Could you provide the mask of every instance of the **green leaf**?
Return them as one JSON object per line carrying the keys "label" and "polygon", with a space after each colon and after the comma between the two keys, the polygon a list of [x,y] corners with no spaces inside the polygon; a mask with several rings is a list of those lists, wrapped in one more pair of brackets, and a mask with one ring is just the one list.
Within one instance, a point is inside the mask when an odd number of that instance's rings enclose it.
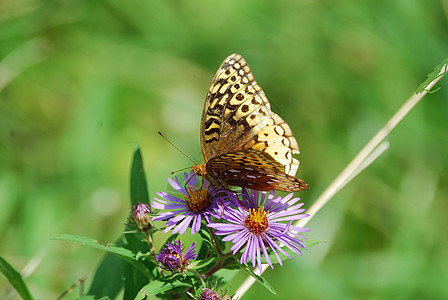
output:
{"label": "green leaf", "polygon": [[30,292],[21,275],[16,269],[7,262],[4,258],[0,256],[0,270],[3,274],[8,280],[11,285],[12,285],[22,298],[26,300],[30,299],[30,300],[34,299]]}
{"label": "green leaf", "polygon": [[201,260],[197,260],[190,264],[189,267],[190,270],[195,270],[200,269],[209,265],[217,261],[217,258],[215,257],[209,257],[211,258]]}
{"label": "green leaf", "polygon": [[231,270],[240,269],[240,265],[241,265],[238,259],[239,259],[239,256],[233,256],[225,260],[225,265],[224,269]]}
{"label": "green leaf", "polygon": [[210,246],[206,244],[208,243],[202,242],[201,246],[198,252],[198,257],[196,258],[200,259],[205,258],[209,252],[210,247],[208,247]]}
{"label": "green leaf", "polygon": [[[124,299],[133,299],[143,286],[148,283],[148,278],[152,280],[155,279],[157,272],[157,266],[149,260],[147,260],[152,258],[146,255],[144,256],[140,255],[142,260],[142,264],[145,268],[148,273],[146,277],[141,274],[142,270],[140,269],[137,270],[134,266],[127,264],[123,264],[124,286]],[[127,234],[122,236],[121,244],[124,246],[122,247],[143,253],[148,251],[148,244],[139,237],[142,233],[137,233],[135,234]]]}
{"label": "green leaf", "polygon": [[[133,299],[143,286],[148,283],[148,278],[142,275],[140,271],[135,268],[131,265],[127,264],[123,264],[124,286],[124,294],[123,299]],[[143,242],[139,236],[141,233],[135,234],[128,234],[122,236],[122,244],[128,249],[132,249],[139,252],[147,251],[148,247],[147,243]],[[149,279],[153,279],[155,278],[154,274],[150,273]],[[139,257],[146,259],[147,256],[141,256]],[[145,266],[146,270],[149,269]],[[152,269],[156,268],[154,266]]]}
{"label": "green leaf", "polygon": [[268,281],[261,276],[254,273],[248,266],[242,265],[240,263],[240,268],[253,277],[260,283],[269,291],[273,294],[276,295],[277,295],[276,291],[275,290]]}
{"label": "green leaf", "polygon": [[[140,289],[140,288],[148,283],[148,276],[144,276],[141,271],[137,270],[134,266],[125,262],[117,256],[107,252],[103,261],[98,268],[88,294],[94,295],[97,297],[108,296],[112,299],[116,298],[119,291],[124,287],[124,299],[133,299]],[[147,255],[140,255],[146,268],[151,274],[150,278],[156,278],[157,266],[151,261],[146,260]],[[130,238],[135,241],[130,241],[128,234],[126,239],[122,238],[116,243],[119,245],[127,244],[124,246],[129,247],[136,242],[136,238]],[[139,248],[138,243],[135,249]]]}
{"label": "green leaf", "polygon": [[[141,232],[136,229],[133,223],[130,223],[126,228],[126,230],[122,233],[125,234],[140,234]],[[165,228],[165,226],[161,227],[155,227],[153,226],[146,231],[147,234],[151,234],[151,235],[159,231],[163,231]]]}
{"label": "green leaf", "polygon": [[103,300],[110,300],[110,298],[108,297],[103,297],[99,299],[96,297],[92,295],[84,295],[86,296],[77,297],[76,300],[96,300],[94,299]]}
{"label": "green leaf", "polygon": [[134,259],[135,255],[132,251],[122,247],[117,246],[113,244],[104,245],[100,244],[97,240],[90,238],[76,235],[64,234],[60,234],[49,239],[52,240],[62,240],[79,244],[85,245],[94,248],[110,252],[118,255],[122,257],[126,257],[128,259]]}
{"label": "green leaf", "polygon": [[[428,74],[427,78],[417,89],[416,94],[418,94],[424,91],[430,83],[439,77],[443,76],[448,73],[448,59],[445,59],[444,61],[435,67],[433,71],[429,74]],[[445,68],[443,73],[441,73],[443,67],[444,68]]]}
{"label": "green leaf", "polygon": [[177,239],[179,236],[179,234],[177,233],[173,234],[165,241],[165,244],[169,243],[173,243],[173,241]]}
{"label": "green leaf", "polygon": [[124,270],[124,294],[123,299],[132,299],[138,294],[141,289],[141,287],[148,283],[148,278],[142,275],[140,271],[128,264],[124,265],[123,264]]}
{"label": "green leaf", "polygon": [[[286,252],[290,257],[287,256],[283,254],[278,251],[277,252],[278,255],[282,261],[285,260],[301,255],[299,254],[294,252],[286,247],[282,247],[282,250]],[[306,245],[308,249],[318,244],[323,243],[326,241],[320,240],[306,240]],[[269,251],[269,260],[270,258],[272,264],[278,264],[277,258],[276,258],[275,254],[271,251]],[[266,264],[267,262],[266,258],[263,255],[261,260],[263,264]]]}
{"label": "green leaf", "polygon": [[[206,247],[208,243],[209,248],[216,252],[216,248],[215,243],[211,234],[210,231],[211,229],[214,233],[214,230],[207,227],[205,221],[203,221],[201,225],[201,230],[198,232],[206,243]],[[221,250],[224,251],[225,248],[226,250],[226,243],[222,241],[222,237],[220,236],[215,235],[216,240]]]}
{"label": "green leaf", "polygon": [[135,145],[133,160],[131,168],[130,185],[131,207],[140,203],[144,203],[149,204],[149,197],[146,179],[144,170],[143,161],[140,149],[138,145]]}
{"label": "green leaf", "polygon": [[190,287],[190,285],[186,283],[177,280],[175,281],[169,282],[161,280],[155,280],[143,287],[141,290],[134,299],[135,300],[139,300],[143,299],[147,296],[155,295],[179,287]]}
{"label": "green leaf", "polygon": [[[131,207],[140,203],[150,204],[147,184],[143,165],[143,160],[139,146],[137,144],[134,151],[130,177],[130,189]],[[157,273],[157,266],[149,261],[145,260],[147,263],[144,270],[149,270],[147,277],[141,276],[142,269],[136,268],[128,264],[123,265],[124,285],[124,299],[133,299],[137,293],[141,290],[141,287],[148,283],[148,278],[154,279]],[[138,252],[144,253],[148,251],[148,243],[139,237],[142,233],[135,233],[133,234],[127,234],[122,236],[122,243],[125,248]],[[125,230],[126,231],[132,228],[128,225]],[[139,257],[145,257],[140,255]]]}
{"label": "green leaf", "polygon": [[206,257],[210,250],[212,250],[216,252],[215,247],[211,239],[210,233],[206,230],[199,230],[198,234],[202,237],[202,241],[201,246],[198,252],[198,259],[201,259]]}
{"label": "green leaf", "polygon": [[98,243],[98,241],[90,238],[75,235],[63,234],[51,238],[51,240],[62,240],[88,246],[115,254],[116,255],[135,267],[143,273],[146,277],[150,278],[154,277],[152,275],[146,268],[142,262],[135,259],[135,254],[130,250],[113,244],[107,245],[103,245]]}
{"label": "green leaf", "polygon": [[118,294],[123,286],[123,260],[116,256],[111,253],[107,253],[102,257],[104,257],[97,269],[87,295],[93,295],[98,298],[107,296],[111,298],[111,299],[115,299]]}
{"label": "green leaf", "polygon": [[110,300],[114,298],[109,298],[111,297],[106,296],[99,298],[95,296],[91,295],[84,295],[86,296],[77,297],[76,300]]}

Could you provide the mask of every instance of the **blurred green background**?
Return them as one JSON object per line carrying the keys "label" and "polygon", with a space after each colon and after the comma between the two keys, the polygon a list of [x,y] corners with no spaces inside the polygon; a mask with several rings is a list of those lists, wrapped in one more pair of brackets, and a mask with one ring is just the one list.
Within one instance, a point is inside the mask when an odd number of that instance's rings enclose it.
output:
{"label": "blurred green background", "polygon": [[[218,66],[227,55],[237,52],[245,57],[276,111],[290,124],[301,148],[299,177],[307,181],[312,189],[299,194],[308,207],[362,147],[416,89],[434,67],[448,56],[448,0],[420,1],[215,1],[24,1],[2,0],[0,9],[0,254],[20,270],[31,261],[38,260],[38,267],[26,280],[37,299],[53,299],[84,274],[89,283],[102,252],[48,238],[65,232],[97,238],[102,243],[113,242],[121,232],[129,210],[128,185],[132,152],[136,142],[140,144],[144,157],[151,196],[166,189],[169,172],[192,164],[157,135],[161,130],[187,154],[200,162],[199,122],[208,85]],[[302,299],[439,299],[448,297],[448,201],[448,134],[448,85],[445,77],[439,84],[441,90],[425,97],[388,138],[390,149],[337,195],[308,225],[312,230],[306,237],[326,241],[265,275],[279,293],[276,298],[256,283],[244,298]],[[232,290],[236,289],[246,275],[238,274],[231,282]],[[0,296],[7,290],[6,280],[0,275]]]}

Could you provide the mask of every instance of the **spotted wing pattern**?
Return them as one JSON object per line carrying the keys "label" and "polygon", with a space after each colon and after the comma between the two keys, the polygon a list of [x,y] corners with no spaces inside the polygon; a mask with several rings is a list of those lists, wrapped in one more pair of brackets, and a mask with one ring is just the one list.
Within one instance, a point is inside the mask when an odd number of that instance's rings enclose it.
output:
{"label": "spotted wing pattern", "polygon": [[212,158],[227,153],[241,149],[244,144],[250,139],[269,122],[271,115],[270,104],[263,91],[256,82],[250,69],[242,56],[237,54],[232,54],[221,64],[213,79],[207,95],[202,115],[201,126],[201,146],[205,162]]}
{"label": "spotted wing pattern", "polygon": [[266,126],[262,129],[250,140],[242,147],[246,149],[256,149],[264,152],[270,155],[275,160],[283,166],[283,172],[291,176],[295,176],[299,166],[299,161],[292,156],[294,154],[298,154],[300,153],[297,142],[293,135],[291,130],[287,123],[283,121],[280,116],[272,112],[271,118]]}
{"label": "spotted wing pattern", "polygon": [[207,164],[207,169],[208,175],[212,177],[218,185],[228,189],[231,186],[239,186],[264,191],[276,190],[289,191],[298,191],[307,189],[308,185],[303,181],[287,174],[283,171],[284,166],[275,160],[267,153],[257,150],[252,150],[248,149],[246,150],[230,153],[219,156],[211,160]]}
{"label": "spotted wing pattern", "polygon": [[211,183],[228,189],[232,185],[267,191],[272,190],[295,191],[307,189],[308,185],[301,180],[294,177],[300,162],[292,156],[299,153],[298,145],[289,126],[276,114],[271,111],[269,102],[263,91],[256,82],[251,71],[243,57],[237,54],[232,54],[223,61],[213,79],[207,95],[202,115],[201,126],[201,147],[206,165],[198,165],[193,168],[197,174],[205,176]]}

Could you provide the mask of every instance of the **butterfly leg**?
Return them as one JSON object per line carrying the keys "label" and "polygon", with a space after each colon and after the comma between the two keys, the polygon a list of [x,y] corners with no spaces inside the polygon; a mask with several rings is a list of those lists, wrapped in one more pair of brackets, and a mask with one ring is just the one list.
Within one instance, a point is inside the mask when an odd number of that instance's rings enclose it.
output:
{"label": "butterfly leg", "polygon": [[225,207],[219,191],[217,190],[215,185],[211,185],[211,187],[213,190],[215,194],[216,195],[218,196],[218,200],[222,209],[221,212],[220,216],[224,216],[223,215],[225,211]]}
{"label": "butterfly leg", "polygon": [[187,188],[188,184],[195,175],[194,173],[193,175],[189,177],[189,178],[184,185],[184,189],[187,190]]}

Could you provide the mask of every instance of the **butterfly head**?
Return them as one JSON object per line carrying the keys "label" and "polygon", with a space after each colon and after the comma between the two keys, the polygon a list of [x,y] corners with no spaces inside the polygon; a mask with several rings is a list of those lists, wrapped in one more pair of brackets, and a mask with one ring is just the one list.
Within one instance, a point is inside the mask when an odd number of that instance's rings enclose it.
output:
{"label": "butterfly head", "polygon": [[192,167],[193,172],[198,176],[202,176],[203,180],[207,181],[213,186],[229,190],[229,188],[225,181],[215,178],[208,172],[207,171],[207,164],[203,163],[205,164],[197,164],[193,166]]}
{"label": "butterfly head", "polygon": [[207,174],[206,168],[206,164],[197,164],[192,167],[193,172],[197,175],[199,176],[203,176]]}

